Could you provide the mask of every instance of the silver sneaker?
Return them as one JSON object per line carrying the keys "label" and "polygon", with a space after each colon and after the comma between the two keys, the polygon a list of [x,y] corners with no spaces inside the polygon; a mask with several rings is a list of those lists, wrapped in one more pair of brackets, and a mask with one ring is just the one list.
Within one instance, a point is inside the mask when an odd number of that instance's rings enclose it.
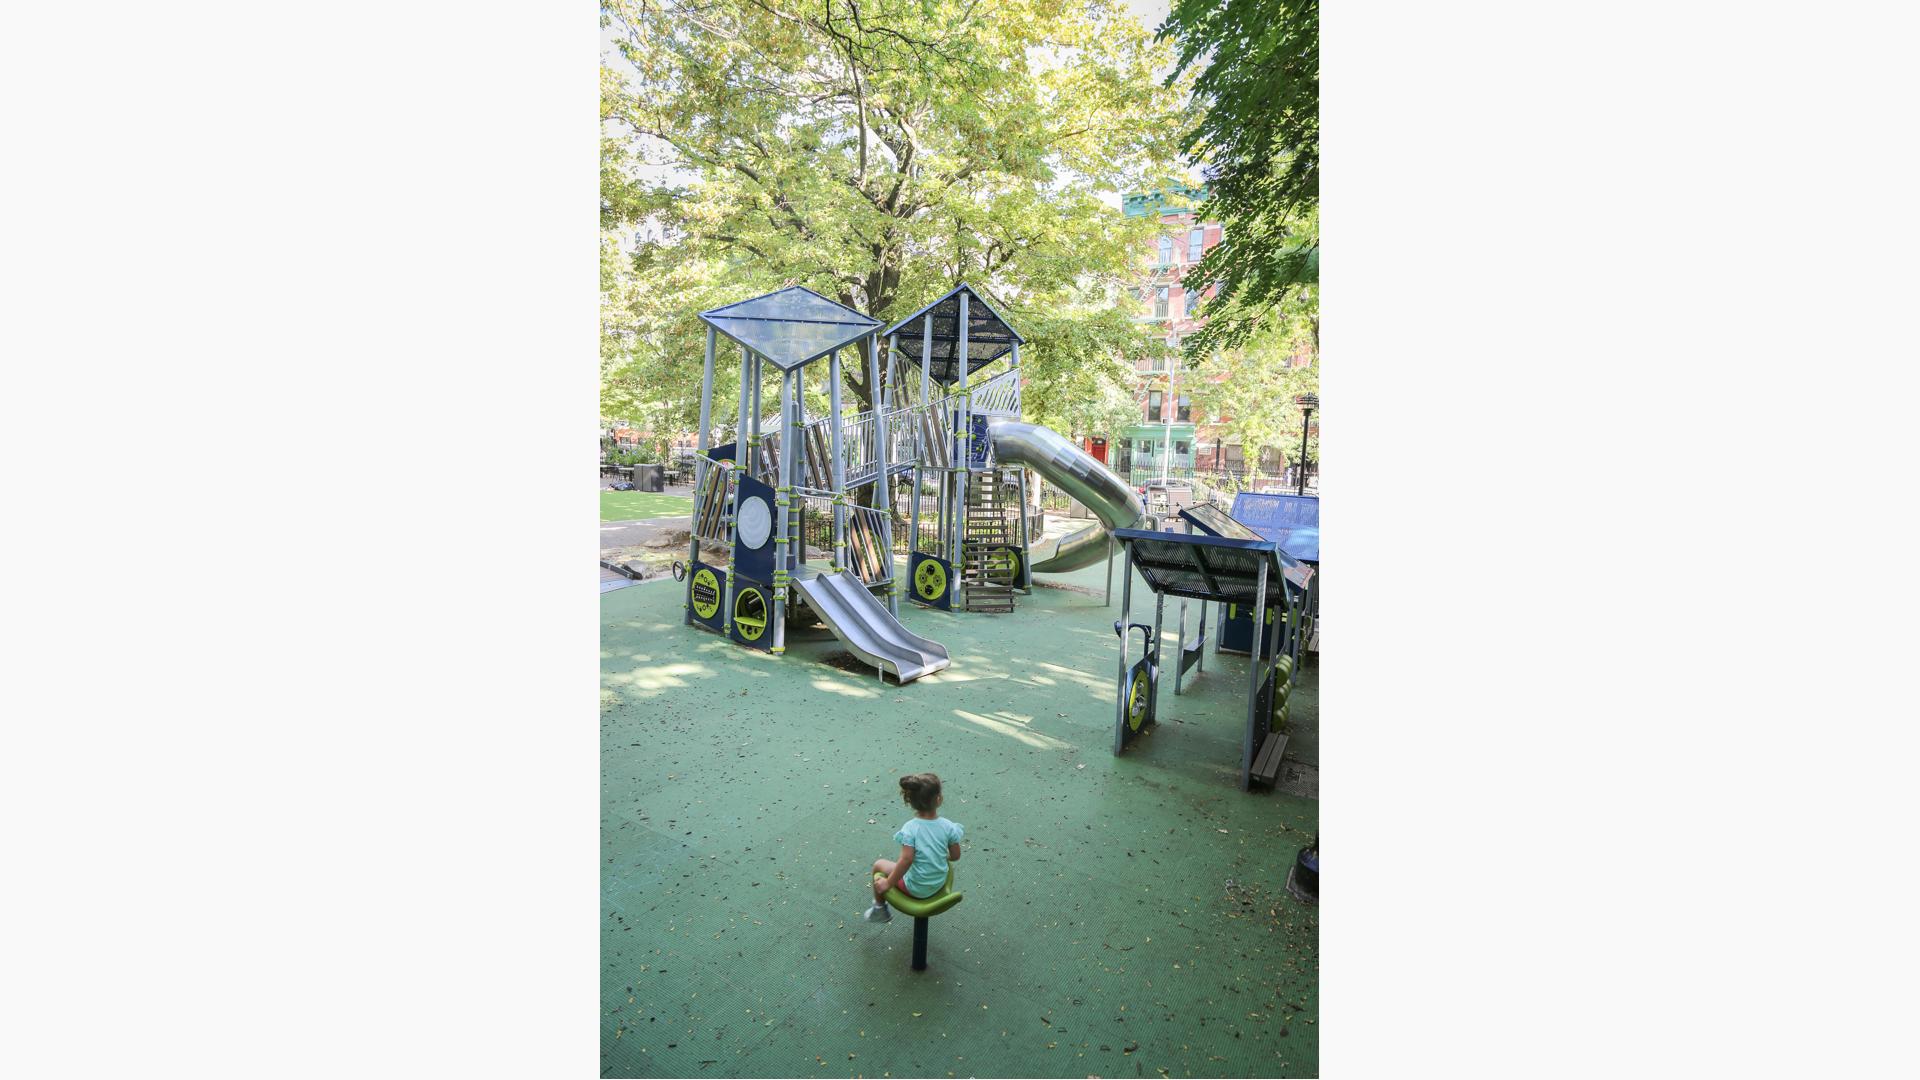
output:
{"label": "silver sneaker", "polygon": [[891,921],[891,909],[886,904],[876,903],[864,913],[865,920],[872,923],[886,923]]}

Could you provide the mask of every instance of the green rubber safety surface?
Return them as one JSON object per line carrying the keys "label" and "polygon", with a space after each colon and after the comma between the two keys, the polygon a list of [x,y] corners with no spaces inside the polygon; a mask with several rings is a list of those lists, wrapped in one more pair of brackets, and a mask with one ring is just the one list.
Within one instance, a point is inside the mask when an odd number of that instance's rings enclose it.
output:
{"label": "green rubber safety surface", "polygon": [[[1093,591],[1039,588],[1011,616],[952,615],[901,603],[904,625],[950,649],[952,667],[902,687],[875,680],[823,629],[790,628],[786,657],[755,652],[683,623],[685,586],[652,582],[602,595],[602,1074],[608,1076],[1310,1076],[1318,1074],[1317,911],[1290,898],[1283,885],[1295,852],[1317,832],[1317,802],[1285,795],[1237,790],[1247,685],[1246,658],[1211,654],[1180,697],[1164,674],[1157,723],[1117,758],[1112,753],[1119,641],[1111,629],[1120,605],[1100,606],[1104,565],[1040,579]],[[929,971],[911,972],[912,919],[865,924],[871,861],[899,854],[890,836],[912,813],[899,799],[898,775],[935,770],[946,783],[945,813],[968,830],[958,877],[968,900],[930,922]],[[1310,733],[1317,719],[1316,666],[1308,666],[1291,701],[1294,732]],[[1152,599],[1136,578],[1134,620],[1152,621]],[[1176,600],[1168,603],[1163,656],[1175,656]]]}
{"label": "green rubber safety surface", "polygon": [[667,516],[688,515],[692,513],[692,499],[686,496],[634,491],[601,491],[600,496],[600,520],[604,522],[638,520]]}

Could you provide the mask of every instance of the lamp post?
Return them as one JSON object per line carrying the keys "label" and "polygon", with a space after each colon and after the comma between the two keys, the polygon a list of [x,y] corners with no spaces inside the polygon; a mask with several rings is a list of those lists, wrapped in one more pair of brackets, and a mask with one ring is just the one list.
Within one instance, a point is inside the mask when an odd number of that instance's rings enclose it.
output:
{"label": "lamp post", "polygon": [[1175,383],[1180,354],[1176,351],[1169,362],[1168,385],[1166,396],[1167,400],[1163,402],[1163,412],[1164,428],[1162,454],[1161,487],[1165,491],[1170,478],[1170,461],[1172,453],[1172,436],[1173,416],[1176,410]]}
{"label": "lamp post", "polygon": [[1304,413],[1303,422],[1302,445],[1298,463],[1297,495],[1304,495],[1306,473],[1308,438],[1311,415],[1318,403],[1317,395],[1310,393],[1295,397],[1295,403],[1302,408]]}

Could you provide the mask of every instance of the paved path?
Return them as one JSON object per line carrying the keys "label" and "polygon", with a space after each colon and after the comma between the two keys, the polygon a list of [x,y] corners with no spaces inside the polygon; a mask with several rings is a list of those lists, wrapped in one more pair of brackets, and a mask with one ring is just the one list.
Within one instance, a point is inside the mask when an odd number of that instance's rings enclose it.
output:
{"label": "paved path", "polygon": [[675,516],[629,521],[601,522],[599,530],[602,551],[613,549],[647,545],[668,533],[675,532],[686,533],[690,526],[690,515]]}

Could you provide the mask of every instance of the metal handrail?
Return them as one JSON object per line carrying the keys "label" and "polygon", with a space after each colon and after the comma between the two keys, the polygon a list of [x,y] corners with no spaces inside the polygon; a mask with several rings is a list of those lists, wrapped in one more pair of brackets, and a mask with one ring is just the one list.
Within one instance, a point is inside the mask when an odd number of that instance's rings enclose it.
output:
{"label": "metal handrail", "polygon": [[1008,416],[1018,418],[1021,414],[1019,370],[1010,369],[970,389],[972,411],[977,414]]}

